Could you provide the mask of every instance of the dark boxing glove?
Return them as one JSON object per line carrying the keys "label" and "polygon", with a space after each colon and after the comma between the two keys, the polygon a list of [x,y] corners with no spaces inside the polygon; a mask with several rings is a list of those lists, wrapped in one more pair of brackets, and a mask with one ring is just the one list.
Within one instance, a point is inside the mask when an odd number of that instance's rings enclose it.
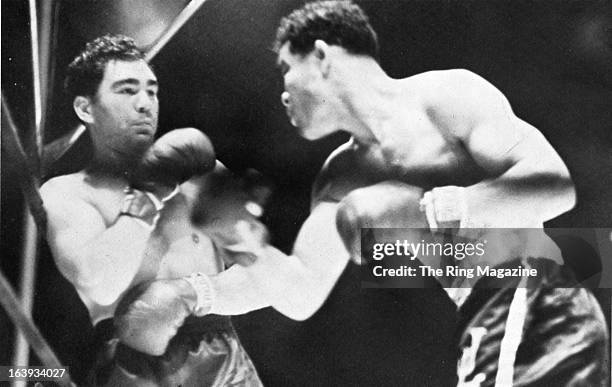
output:
{"label": "dark boxing glove", "polygon": [[146,151],[135,170],[130,177],[130,187],[126,191],[126,195],[120,213],[141,220],[147,226],[154,227],[159,218],[165,202],[171,199],[178,191],[178,185],[194,176],[205,174],[214,168],[215,162],[215,157],[212,145],[207,137],[197,129],[187,128],[172,130],[161,137]]}
{"label": "dark boxing glove", "polygon": [[213,147],[209,139],[199,130],[192,128],[185,128],[170,131],[159,138],[144,154],[132,178],[132,186],[136,189],[153,192],[160,187],[174,187],[195,176],[202,175],[213,170],[216,161]]}
{"label": "dark boxing glove", "polygon": [[159,356],[165,352],[170,341],[189,315],[194,314],[200,316],[205,315],[210,309],[214,300],[214,292],[211,281],[206,275],[198,273],[186,278],[167,280],[157,280],[144,282],[130,289],[122,298],[115,312],[114,322],[118,336],[122,343],[138,351],[152,355]]}
{"label": "dark boxing glove", "polygon": [[[340,202],[336,217],[336,223],[338,231],[353,260],[359,264],[365,264],[362,258],[361,249],[361,229],[392,228],[429,228],[425,214],[421,211],[419,203],[424,191],[421,188],[394,181],[380,183],[367,187],[354,190],[350,193]],[[376,231],[371,229],[369,237],[376,239]]]}

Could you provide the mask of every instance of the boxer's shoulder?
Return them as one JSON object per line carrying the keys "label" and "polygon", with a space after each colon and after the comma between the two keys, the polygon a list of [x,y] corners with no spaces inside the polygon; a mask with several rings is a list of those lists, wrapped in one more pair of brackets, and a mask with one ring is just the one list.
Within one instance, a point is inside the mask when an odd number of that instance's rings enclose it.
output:
{"label": "boxer's shoulder", "polygon": [[72,199],[83,198],[88,187],[86,180],[86,176],[84,172],[78,172],[76,173],[54,177],[46,181],[40,188],[40,193],[44,201],[45,200],[50,200],[56,198]]}
{"label": "boxer's shoulder", "polygon": [[424,92],[433,89],[433,93],[434,95],[437,88],[450,88],[461,87],[467,83],[469,84],[488,83],[486,80],[477,74],[469,70],[460,68],[455,68],[457,69],[434,70],[421,73],[405,78],[402,81],[407,85],[419,88],[416,90]]}
{"label": "boxer's shoulder", "polygon": [[501,96],[500,91],[488,81],[479,75],[469,70],[463,69],[450,69],[448,70],[438,70],[426,72],[412,76],[403,80],[405,89],[417,95],[424,109],[431,113],[451,106],[461,105],[466,102],[477,100],[480,105],[493,102],[492,100],[482,99],[482,97]]}
{"label": "boxer's shoulder", "polygon": [[127,184],[123,179],[95,176],[82,171],[72,174],[55,177],[47,181],[41,188],[41,195],[47,213],[64,219],[78,209],[83,211],[93,209],[103,217],[106,224],[110,224],[117,216],[124,197]]}
{"label": "boxer's shoulder", "polygon": [[471,71],[464,69],[450,69],[425,72],[405,79],[405,89],[409,90],[418,95],[418,102],[422,110],[433,124],[435,128],[448,138],[453,139],[464,139],[471,134],[471,128],[475,127],[477,122],[482,122],[492,117],[505,116],[510,116],[511,111],[507,100],[500,90],[481,76]]}

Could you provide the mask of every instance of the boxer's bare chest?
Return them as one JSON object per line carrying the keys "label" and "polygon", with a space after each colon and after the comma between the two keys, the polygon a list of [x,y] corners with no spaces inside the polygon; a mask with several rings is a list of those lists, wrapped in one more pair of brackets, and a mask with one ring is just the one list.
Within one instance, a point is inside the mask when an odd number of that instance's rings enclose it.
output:
{"label": "boxer's bare chest", "polygon": [[355,189],[387,180],[397,180],[429,190],[434,187],[449,185],[468,186],[485,178],[485,173],[475,162],[462,142],[446,133],[429,120],[426,114],[420,111],[409,111],[403,113],[396,119],[387,123],[379,129],[379,141],[371,144],[361,144],[353,140],[339,148],[328,160],[316,182],[314,191],[315,197],[324,197],[340,200],[349,192]]}
{"label": "boxer's bare chest", "polygon": [[[199,271],[207,273],[216,273],[220,271],[222,266],[215,253],[213,245],[210,239],[190,222],[190,213],[194,195],[193,188],[187,187],[181,187],[181,192],[166,203],[156,227],[148,239],[144,257],[140,268],[135,280],[142,280],[156,278],[174,278],[191,274],[195,271]],[[103,216],[107,227],[111,226],[117,219],[125,195],[123,185],[108,183],[89,188],[89,199]]]}

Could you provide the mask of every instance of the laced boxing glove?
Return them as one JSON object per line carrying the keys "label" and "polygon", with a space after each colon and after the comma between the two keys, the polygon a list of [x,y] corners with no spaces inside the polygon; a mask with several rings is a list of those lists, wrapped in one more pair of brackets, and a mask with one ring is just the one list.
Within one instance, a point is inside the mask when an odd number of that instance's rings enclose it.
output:
{"label": "laced boxing glove", "polygon": [[[404,228],[425,229],[429,227],[425,215],[421,212],[419,204],[423,192],[421,188],[394,181],[380,183],[367,187],[354,190],[340,202],[336,216],[336,223],[338,231],[353,261],[359,264],[367,263],[367,257],[363,257],[361,253],[361,237],[362,229],[391,228]],[[370,230],[368,237],[377,240],[376,231]]]}
{"label": "laced boxing glove", "polygon": [[120,213],[138,218],[150,226],[155,226],[165,202],[178,193],[178,185],[195,176],[202,175],[212,170],[215,164],[215,154],[210,140],[199,130],[191,128],[184,128],[171,131],[162,136],[146,151],[137,167],[130,178],[130,186],[126,191],[126,196]]}
{"label": "laced boxing glove", "polygon": [[191,315],[202,316],[208,313],[212,306],[215,294],[211,281],[205,274],[197,273],[190,277],[168,280],[157,280],[144,282],[130,289],[122,298],[115,311],[114,322],[117,334],[122,343],[134,349],[147,354],[159,356],[165,352],[171,339],[174,337],[186,318]]}

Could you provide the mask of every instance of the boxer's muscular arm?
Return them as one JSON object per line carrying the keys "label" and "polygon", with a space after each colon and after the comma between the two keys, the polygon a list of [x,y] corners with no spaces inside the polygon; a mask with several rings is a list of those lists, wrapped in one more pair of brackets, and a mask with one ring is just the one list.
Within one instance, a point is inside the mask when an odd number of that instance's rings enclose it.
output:
{"label": "boxer's muscular arm", "polygon": [[47,239],[59,269],[68,280],[84,295],[98,304],[107,305],[115,302],[122,292],[128,287],[141,264],[147,242],[152,232],[132,218],[125,216],[119,217],[115,223],[107,228],[101,215],[95,207],[56,180],[51,180],[40,188],[48,218]]}
{"label": "boxer's muscular arm", "polygon": [[292,254],[288,256],[272,246],[266,245],[259,258],[249,266],[235,264],[228,269],[212,278],[216,293],[216,299],[210,313],[225,315],[241,314],[264,307],[271,306],[288,317],[297,320],[304,320],[316,312],[328,296],[350,258],[341,240],[336,227],[336,214],[340,198],[334,197],[342,194],[343,186],[334,184],[334,178],[344,166],[351,166],[350,144],[345,144],[330,156],[313,186],[313,204],[310,215],[301,227],[295,242]]}
{"label": "boxer's muscular arm", "polygon": [[537,129],[514,115],[508,102],[499,90],[475,74],[462,70],[449,72],[446,82],[444,97],[434,109],[434,118],[439,124],[462,142],[475,161],[493,177],[467,188],[468,214],[479,224],[497,227],[526,225],[525,220],[530,219],[537,224],[553,218],[571,209],[575,203],[575,191],[567,168],[557,153]]}
{"label": "boxer's muscular arm", "polygon": [[227,270],[212,278],[217,297],[211,313],[227,315],[244,313],[267,306],[271,306],[288,317],[297,320],[305,320],[316,312],[327,298],[349,259],[348,253],[344,247],[337,231],[335,219],[338,203],[322,202],[314,207],[310,215],[301,228],[295,243],[292,255],[288,256],[272,246],[265,246],[264,256],[260,257],[250,266],[234,265]]}

